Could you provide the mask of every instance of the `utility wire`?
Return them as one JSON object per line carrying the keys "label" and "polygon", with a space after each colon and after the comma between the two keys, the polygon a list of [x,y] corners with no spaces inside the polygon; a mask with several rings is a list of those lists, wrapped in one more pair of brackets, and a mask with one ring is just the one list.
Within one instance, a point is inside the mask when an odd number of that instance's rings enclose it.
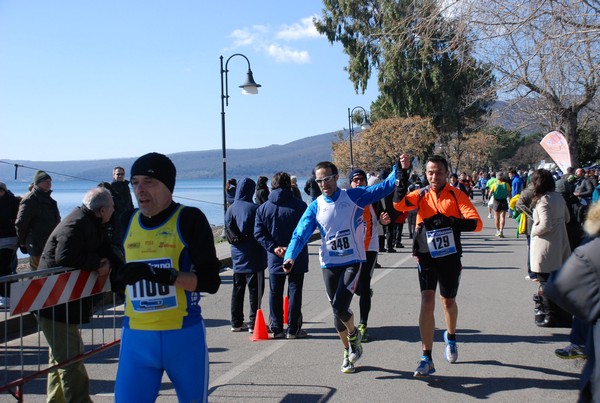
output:
{"label": "utility wire", "polygon": [[[40,168],[32,167],[20,164],[12,163],[5,161],[0,160],[0,163],[11,165],[15,167],[15,180],[17,180],[17,176],[18,168],[24,168],[38,171],[42,170],[48,173],[60,176],[86,181],[97,183],[101,181],[62,173],[54,171],[46,170]],[[191,198],[180,196],[174,194],[173,197],[176,198],[181,199],[203,203],[217,205],[221,206],[223,203],[214,202],[198,199]]]}

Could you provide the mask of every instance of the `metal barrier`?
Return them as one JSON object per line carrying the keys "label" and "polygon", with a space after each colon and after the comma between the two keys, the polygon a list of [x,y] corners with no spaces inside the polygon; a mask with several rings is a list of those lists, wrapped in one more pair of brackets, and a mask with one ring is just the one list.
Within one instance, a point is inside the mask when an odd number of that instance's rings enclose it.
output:
{"label": "metal barrier", "polygon": [[[0,380],[0,394],[9,393],[19,402],[23,401],[26,384],[51,372],[92,356],[119,344],[123,311],[116,308],[123,303],[111,292],[107,276],[99,277],[96,273],[61,267],[0,277],[0,287],[6,291],[10,288],[9,310],[0,310],[0,366],[2,373]],[[48,362],[48,344],[36,319],[40,309],[50,308],[53,318],[55,306],[68,302],[78,304],[81,309],[83,298],[92,298],[93,313],[90,322],[79,326],[79,333],[85,345],[85,350],[83,354],[51,366]]]}

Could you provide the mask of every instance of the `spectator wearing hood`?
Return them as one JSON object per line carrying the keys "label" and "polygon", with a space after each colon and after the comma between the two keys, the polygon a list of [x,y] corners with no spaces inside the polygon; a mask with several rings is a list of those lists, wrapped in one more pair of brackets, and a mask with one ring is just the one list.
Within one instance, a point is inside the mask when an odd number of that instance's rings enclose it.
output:
{"label": "spectator wearing hood", "polygon": [[[243,237],[240,243],[231,246],[231,253],[233,268],[233,287],[231,303],[231,330],[235,332],[246,331],[253,332],[255,319],[264,291],[264,271],[267,267],[266,254],[264,249],[257,241],[254,236],[254,232],[256,212],[259,206],[253,200],[256,184],[252,179],[246,177],[239,181],[236,191],[235,201],[227,210],[225,217],[225,225],[229,226],[233,219]],[[249,326],[244,321],[244,312],[243,314],[245,291],[248,286],[250,307],[249,318]]]}

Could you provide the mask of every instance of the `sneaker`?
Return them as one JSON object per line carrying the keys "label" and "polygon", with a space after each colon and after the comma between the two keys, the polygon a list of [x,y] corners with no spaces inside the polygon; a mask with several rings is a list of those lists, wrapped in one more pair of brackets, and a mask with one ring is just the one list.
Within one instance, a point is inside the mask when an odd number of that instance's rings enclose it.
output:
{"label": "sneaker", "polygon": [[240,326],[232,326],[231,329],[232,332],[244,332],[248,331],[248,325],[244,323]]}
{"label": "sneaker", "polygon": [[352,362],[350,362],[349,357],[349,352],[348,350],[344,350],[344,357],[343,362],[341,367],[341,371],[344,373],[353,373],[355,372],[355,368]]}
{"label": "sneaker", "polygon": [[282,339],[286,337],[286,334],[283,332],[279,332],[277,333],[273,333],[273,339]]}
{"label": "sneaker", "polygon": [[504,234],[502,233],[504,232],[499,232],[498,237],[501,238],[505,238]]}
{"label": "sneaker", "polygon": [[355,363],[357,361],[361,358],[362,352],[361,337],[359,332],[355,330],[355,334],[352,336],[348,335],[349,347],[349,359],[351,363]]}
{"label": "sneaker", "polygon": [[444,351],[444,356],[449,363],[454,363],[457,361],[458,355],[458,351],[456,343],[456,341],[448,340],[447,336],[449,332],[445,331],[444,334],[444,340],[446,344]]}
{"label": "sneaker", "polygon": [[387,253],[396,253],[398,252],[394,249],[392,248],[388,248],[390,249],[387,249]]}
{"label": "sneaker", "polygon": [[0,309],[1,309],[5,310],[10,308],[9,298],[7,297],[0,297]]}
{"label": "sneaker", "polygon": [[555,350],[555,354],[560,358],[567,359],[572,359],[581,358],[586,359],[587,357],[582,347],[574,344],[567,345],[567,347]]}
{"label": "sneaker", "polygon": [[296,339],[305,338],[309,335],[308,334],[305,330],[301,329],[296,332],[297,333],[292,333],[288,332],[286,335],[286,338],[289,339]]}
{"label": "sneaker", "polygon": [[366,324],[362,323],[361,322],[358,326],[358,330],[360,335],[361,343],[365,343],[369,341],[368,339],[367,326]]}
{"label": "sneaker", "polygon": [[254,328],[252,327],[248,327],[248,332],[252,334],[253,334]]}
{"label": "sneaker", "polygon": [[488,219],[492,219],[492,217],[489,213],[487,217]]}
{"label": "sneaker", "polygon": [[433,362],[430,358],[426,356],[422,356],[419,365],[415,371],[413,375],[415,377],[425,377],[431,374],[435,373],[435,368]]}

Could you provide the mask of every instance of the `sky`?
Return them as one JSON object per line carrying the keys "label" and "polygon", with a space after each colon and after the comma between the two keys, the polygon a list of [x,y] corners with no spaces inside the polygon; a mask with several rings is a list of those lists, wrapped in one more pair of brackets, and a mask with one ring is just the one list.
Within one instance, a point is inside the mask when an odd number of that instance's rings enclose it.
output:
{"label": "sky", "polygon": [[218,1],[182,0],[2,0],[0,4],[0,160],[63,161],[131,157],[154,151],[165,153],[221,149],[221,80],[219,55],[226,59],[239,52],[249,59],[256,83],[262,86],[257,95],[242,95],[239,86],[245,81],[248,65],[242,56],[231,57],[228,64],[229,106],[225,107],[227,149],[246,149],[286,143],[310,136],[346,129],[348,125],[347,109],[361,106],[368,110],[378,93],[375,80],[371,80],[365,94],[357,94],[344,68],[349,61],[340,44],[331,44],[313,28],[312,18],[322,15],[322,0],[222,0]]}

